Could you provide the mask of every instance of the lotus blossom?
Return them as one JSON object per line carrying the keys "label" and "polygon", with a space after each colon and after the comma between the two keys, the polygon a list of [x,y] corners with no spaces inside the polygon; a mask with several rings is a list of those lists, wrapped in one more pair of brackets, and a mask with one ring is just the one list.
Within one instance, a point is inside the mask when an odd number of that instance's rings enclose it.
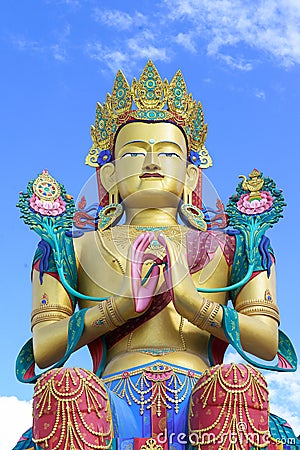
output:
{"label": "lotus blossom", "polygon": [[61,197],[59,197],[53,202],[39,199],[36,195],[37,194],[33,194],[29,201],[30,205],[31,208],[42,215],[47,216],[57,216],[63,213],[66,209],[65,204],[66,206],[66,204]]}
{"label": "lotus blossom", "polygon": [[245,214],[250,215],[260,214],[270,209],[273,204],[273,198],[268,191],[263,191],[259,193],[260,199],[256,197],[256,198],[251,199],[250,194],[243,194],[237,203],[238,210]]}

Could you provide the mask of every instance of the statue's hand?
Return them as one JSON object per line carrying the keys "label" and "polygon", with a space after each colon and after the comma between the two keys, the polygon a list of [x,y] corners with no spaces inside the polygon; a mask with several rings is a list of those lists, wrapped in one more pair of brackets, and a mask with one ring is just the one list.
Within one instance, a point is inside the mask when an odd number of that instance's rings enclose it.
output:
{"label": "statue's hand", "polygon": [[172,241],[161,233],[158,237],[158,241],[165,247],[167,258],[167,268],[164,268],[164,275],[167,286],[173,293],[174,306],[179,314],[188,319],[194,316],[196,310],[199,309],[199,296],[189,271],[188,263],[187,262],[186,249],[182,246],[179,247]]}
{"label": "statue's hand", "polygon": [[127,259],[126,273],[124,279],[121,296],[134,299],[134,311],[127,310],[127,316],[133,317],[144,312],[150,306],[152,298],[155,293],[160,275],[160,269],[158,265],[154,265],[146,283],[142,284],[143,278],[142,272],[143,264],[148,260],[152,260],[156,263],[156,257],[148,253],[145,253],[149,245],[154,238],[154,234],[150,232],[140,234],[133,243],[129,251]]}
{"label": "statue's hand", "polygon": [[154,234],[150,232],[147,232],[140,235],[133,243],[131,250],[130,260],[131,264],[131,279],[132,291],[135,304],[135,311],[138,313],[144,312],[149,306],[158,284],[160,270],[158,266],[154,266],[152,270],[146,285],[142,285],[142,268],[145,261],[153,258],[153,256],[149,254],[145,254],[145,252],[151,242],[154,238]]}

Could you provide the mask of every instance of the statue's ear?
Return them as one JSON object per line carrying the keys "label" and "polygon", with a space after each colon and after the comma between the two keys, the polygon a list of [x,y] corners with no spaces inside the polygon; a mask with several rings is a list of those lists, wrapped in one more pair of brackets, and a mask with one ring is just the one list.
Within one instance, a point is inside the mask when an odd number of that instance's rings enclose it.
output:
{"label": "statue's ear", "polygon": [[113,163],[107,163],[101,167],[100,172],[100,179],[103,186],[106,190],[108,192],[112,190],[116,183],[115,171],[115,167]]}
{"label": "statue's ear", "polygon": [[198,168],[194,165],[193,164],[189,164],[187,167],[185,184],[189,191],[192,192],[196,188],[199,176],[199,172]]}

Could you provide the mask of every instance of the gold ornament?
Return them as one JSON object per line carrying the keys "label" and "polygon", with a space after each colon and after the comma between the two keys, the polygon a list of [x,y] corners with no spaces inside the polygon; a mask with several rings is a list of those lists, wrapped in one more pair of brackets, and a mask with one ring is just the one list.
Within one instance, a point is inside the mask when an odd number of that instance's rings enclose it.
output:
{"label": "gold ornament", "polygon": [[49,201],[52,203],[59,197],[61,193],[59,185],[55,179],[49,174],[47,170],[43,170],[43,171],[36,179],[33,184],[33,191],[39,199],[45,201]]}
{"label": "gold ornament", "polygon": [[155,439],[151,438],[147,440],[145,444],[140,447],[140,450],[163,450],[163,448],[162,446],[157,444]]}
{"label": "gold ornament", "polygon": [[103,231],[119,221],[123,213],[123,207],[119,204],[113,203],[101,209],[98,215],[98,229]]}
{"label": "gold ornament", "polygon": [[261,189],[262,189],[264,182],[264,180],[261,175],[261,172],[256,169],[254,169],[249,175],[247,180],[247,177],[243,175],[240,175],[239,178],[243,178],[242,187],[245,191],[249,191],[250,193],[250,197],[256,197]]}
{"label": "gold ornament", "polygon": [[202,231],[206,231],[207,229],[207,224],[205,221],[204,215],[203,213],[199,208],[194,205],[186,203],[183,203],[180,208],[180,212],[181,216],[184,216],[193,227]]}
{"label": "gold ornament", "polygon": [[[207,126],[204,122],[204,115],[201,103],[193,100],[192,94],[188,94],[182,73],[179,69],[170,82],[162,80],[154,64],[149,59],[139,79],[133,79],[131,87],[122,72],[118,70],[114,83],[111,95],[107,94],[106,100],[103,104],[97,103],[95,124],[91,128],[91,135],[93,144],[86,158],[86,164],[93,167],[98,167],[111,159],[108,154],[100,155],[102,151],[111,152],[114,144],[114,140],[119,127],[131,120],[138,120],[150,122],[165,121],[170,120],[182,128],[188,142],[189,151],[196,153],[198,157],[194,155],[200,168],[206,168],[212,165],[212,161],[204,145],[207,133]],[[133,103],[137,106],[138,110],[132,110]]]}

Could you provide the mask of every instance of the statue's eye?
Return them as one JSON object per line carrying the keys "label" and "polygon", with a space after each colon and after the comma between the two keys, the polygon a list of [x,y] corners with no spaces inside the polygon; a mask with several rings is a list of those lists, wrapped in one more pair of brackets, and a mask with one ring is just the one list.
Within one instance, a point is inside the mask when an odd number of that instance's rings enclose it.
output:
{"label": "statue's eye", "polygon": [[166,158],[176,157],[180,159],[182,159],[180,155],[174,152],[160,152],[159,151],[158,156],[168,157]]}
{"label": "statue's eye", "polygon": [[122,154],[122,158],[133,157],[144,156],[146,155],[142,152],[129,152],[125,153],[123,156]]}

